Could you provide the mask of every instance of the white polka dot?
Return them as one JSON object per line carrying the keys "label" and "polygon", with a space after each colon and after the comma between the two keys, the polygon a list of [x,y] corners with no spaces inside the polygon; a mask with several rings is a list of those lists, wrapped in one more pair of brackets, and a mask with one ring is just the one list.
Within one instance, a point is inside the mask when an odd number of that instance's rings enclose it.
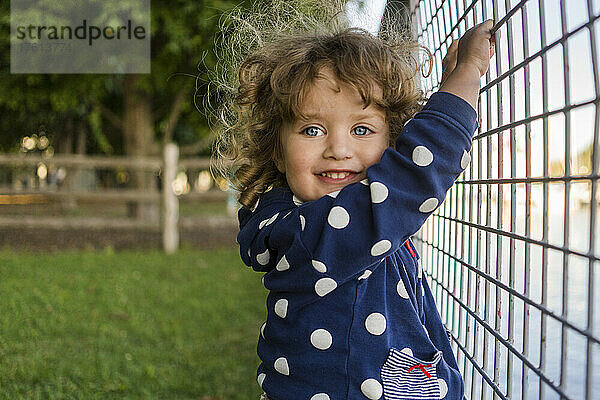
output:
{"label": "white polka dot", "polygon": [[261,326],[260,331],[261,335],[263,338],[264,339],[265,339],[264,332],[264,330],[266,326],[266,322],[264,322]]}
{"label": "white polka dot", "polygon": [[429,337],[429,335],[426,327],[425,326],[424,324],[423,327],[423,328],[427,337]]}
{"label": "white polka dot", "polygon": [[409,295],[403,282],[401,278],[397,283],[397,287],[396,287],[398,295],[402,298],[407,299],[409,298]]}
{"label": "white polka dot", "polygon": [[251,258],[251,255],[250,248],[249,248],[247,253],[249,258]]}
{"label": "white polka dot", "polygon": [[460,165],[463,170],[466,169],[469,164],[471,160],[471,155],[466,151],[464,151],[460,162]]}
{"label": "white polka dot", "polygon": [[421,293],[423,298],[425,296],[424,289],[421,281]]}
{"label": "white polka dot", "polygon": [[412,357],[414,357],[412,349],[408,347],[406,347],[402,349],[401,352],[408,355]]}
{"label": "white polka dot", "polygon": [[315,290],[318,295],[322,297],[334,290],[337,286],[337,284],[333,279],[329,278],[323,278],[318,280],[315,284]]}
{"label": "white polka dot", "polygon": [[274,361],[274,367],[276,371],[283,375],[289,375],[289,367],[287,359],[283,357],[281,357]]}
{"label": "white polka dot", "polygon": [[281,218],[284,219],[291,214],[291,211],[288,212]]}
{"label": "white polka dot", "polygon": [[373,245],[371,249],[371,255],[376,257],[383,254],[388,251],[391,247],[391,243],[389,240],[383,239],[385,240],[381,240]]}
{"label": "white polka dot", "polygon": [[256,256],[256,258],[258,263],[262,265],[265,265],[269,263],[270,257],[269,251],[268,249],[261,253]]}
{"label": "white polka dot", "polygon": [[310,400],[330,400],[330,397],[325,393],[320,393],[313,395]]}
{"label": "white polka dot", "polygon": [[364,271],[362,275],[357,279],[360,280],[366,279],[371,275],[372,271],[371,271],[367,269],[367,270]]}
{"label": "white polka dot", "polygon": [[326,194],[329,196],[333,198],[336,198],[337,196],[340,192],[340,190],[339,190]]}
{"label": "white polka dot", "polygon": [[279,214],[280,213],[277,213],[274,215],[270,218],[269,218],[265,224],[265,226],[269,225],[275,221]]}
{"label": "white polka dot", "polygon": [[254,206],[251,211],[253,212],[257,209],[259,202],[260,198],[258,198]]}
{"label": "white polka dot", "polygon": [[261,278],[261,283],[262,281],[263,286],[265,286],[265,277],[264,274]]}
{"label": "white polka dot", "polygon": [[332,342],[332,338],[331,333],[324,329],[318,329],[313,331],[310,337],[311,344],[316,348],[320,350],[326,350],[331,346]]}
{"label": "white polka dot", "polygon": [[304,203],[303,201],[299,199],[295,194],[293,197],[293,200],[294,204],[298,206]]}
{"label": "white polka dot", "polygon": [[428,213],[435,210],[438,205],[439,202],[437,198],[429,198],[423,202],[419,208],[419,211],[424,213]]}
{"label": "white polka dot", "polygon": [[301,215],[298,217],[300,218],[301,228],[302,232],[304,230],[306,222],[305,219],[305,217]]}
{"label": "white polka dot", "polygon": [[369,185],[369,182],[367,178],[366,178],[362,180],[361,179],[360,183],[367,186]]}
{"label": "white polka dot", "polygon": [[270,219],[266,219],[260,222],[258,227],[260,228],[258,229],[262,229],[268,221]]}
{"label": "white polka dot", "polygon": [[348,224],[350,220],[350,217],[347,211],[343,207],[339,206],[334,206],[330,211],[328,218],[328,222],[333,228],[340,229],[345,228]]}
{"label": "white polka dot", "polygon": [[375,379],[371,378],[362,382],[361,386],[361,390],[364,395],[371,400],[376,400],[380,399],[383,393],[383,388],[380,382]]}
{"label": "white polka dot", "polygon": [[287,314],[288,304],[288,300],[286,299],[280,299],[275,303],[274,308],[275,314],[282,318],[285,318]]}
{"label": "white polka dot", "polygon": [[266,376],[266,374],[262,373],[258,375],[257,380],[258,383],[262,390],[262,387],[264,380]]}
{"label": "white polka dot", "polygon": [[420,259],[417,260],[418,274],[418,278],[421,279],[422,279],[423,270],[422,265],[420,261]]}
{"label": "white polka dot", "polygon": [[321,262],[316,260],[312,260],[312,264],[316,271],[317,270],[318,272],[325,273],[327,270],[327,268],[325,264]]}
{"label": "white polka dot", "polygon": [[380,313],[372,313],[365,319],[365,326],[368,332],[374,335],[381,335],[386,329],[386,320],[384,316]]}
{"label": "white polka dot", "polygon": [[279,271],[283,271],[289,269],[290,266],[284,254],[276,266],[276,269]]}
{"label": "white polka dot", "polygon": [[448,390],[447,384],[443,379],[439,378],[438,377],[438,382],[440,390],[440,399],[444,398],[447,394]]}
{"label": "white polka dot", "polygon": [[379,182],[374,182],[370,184],[371,199],[373,203],[380,203],[384,201],[388,196],[388,189],[383,183]]}
{"label": "white polka dot", "polygon": [[417,146],[413,151],[412,155],[412,159],[415,164],[419,166],[427,166],[432,163],[433,159],[433,155],[427,147],[423,146]]}

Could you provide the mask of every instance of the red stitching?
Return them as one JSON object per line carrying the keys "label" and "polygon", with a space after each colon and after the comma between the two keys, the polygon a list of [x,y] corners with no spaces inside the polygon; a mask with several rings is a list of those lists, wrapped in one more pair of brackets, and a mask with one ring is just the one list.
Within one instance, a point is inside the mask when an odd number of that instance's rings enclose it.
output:
{"label": "red stitching", "polygon": [[432,365],[433,364],[428,364],[424,365],[419,363],[409,368],[408,372],[411,372],[414,368],[418,368],[428,377],[426,378],[431,378],[431,375],[426,371],[424,367],[431,367]]}
{"label": "red stitching", "polygon": [[405,245],[409,251],[409,253],[410,253],[412,257],[416,258],[416,254],[412,248],[409,243],[409,240],[406,240]]}

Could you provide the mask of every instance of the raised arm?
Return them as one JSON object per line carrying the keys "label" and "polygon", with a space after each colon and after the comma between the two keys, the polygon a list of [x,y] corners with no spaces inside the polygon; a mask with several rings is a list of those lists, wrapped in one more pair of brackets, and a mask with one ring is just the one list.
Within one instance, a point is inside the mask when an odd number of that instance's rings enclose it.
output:
{"label": "raised arm", "polygon": [[476,108],[479,94],[480,83],[480,79],[488,70],[490,58],[495,54],[495,37],[490,33],[493,26],[493,20],[490,19],[470,29],[457,41],[453,41],[443,62],[444,71],[441,85],[439,91],[449,92],[465,100],[474,108]]}

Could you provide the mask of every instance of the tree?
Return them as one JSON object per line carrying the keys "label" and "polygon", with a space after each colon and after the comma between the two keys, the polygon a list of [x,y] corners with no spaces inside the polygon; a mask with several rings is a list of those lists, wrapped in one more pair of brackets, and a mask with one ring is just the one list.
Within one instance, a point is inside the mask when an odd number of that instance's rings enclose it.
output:
{"label": "tree", "polygon": [[[104,75],[100,74],[60,75],[17,75],[9,73],[9,37],[3,35],[0,39],[0,104],[1,123],[0,149],[5,151],[16,150],[22,136],[42,129],[51,133],[56,147],[72,151],[73,134],[82,133],[90,144],[87,151],[144,156],[159,154],[163,143],[173,140],[183,146],[183,152],[195,154],[206,150],[210,144],[208,123],[205,115],[194,108],[194,104],[202,104],[201,98],[207,95],[206,72],[215,62],[211,49],[221,14],[232,7],[249,3],[230,0],[177,0],[165,1],[151,0],[151,74]],[[0,7],[0,25],[6,33],[10,31],[9,2],[1,2]],[[135,173],[133,181],[135,187],[148,189],[154,185],[153,177]],[[72,2],[53,2],[39,1],[36,7],[53,7],[57,9],[77,6]],[[138,217],[157,217],[152,210],[149,215],[143,208],[135,208]],[[119,0],[114,7],[125,7],[136,0]]]}

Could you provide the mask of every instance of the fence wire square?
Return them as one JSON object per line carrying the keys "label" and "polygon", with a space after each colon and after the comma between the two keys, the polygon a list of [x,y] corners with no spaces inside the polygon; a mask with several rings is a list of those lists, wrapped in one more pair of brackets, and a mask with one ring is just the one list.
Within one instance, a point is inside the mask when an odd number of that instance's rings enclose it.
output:
{"label": "fence wire square", "polygon": [[491,18],[495,21],[496,53],[482,82],[478,106],[479,128],[474,137],[470,165],[447,194],[446,200],[422,228],[416,239],[421,248],[423,264],[444,323],[452,334],[452,344],[465,381],[465,396],[470,399],[595,399],[600,391],[600,281],[599,134],[600,117],[599,108],[600,79],[598,49],[600,38],[600,0],[500,0],[412,0],[410,6],[413,29],[420,42],[431,50],[434,56],[431,75],[421,82],[428,95],[438,89],[442,74],[442,59],[452,41],[476,24]]}

